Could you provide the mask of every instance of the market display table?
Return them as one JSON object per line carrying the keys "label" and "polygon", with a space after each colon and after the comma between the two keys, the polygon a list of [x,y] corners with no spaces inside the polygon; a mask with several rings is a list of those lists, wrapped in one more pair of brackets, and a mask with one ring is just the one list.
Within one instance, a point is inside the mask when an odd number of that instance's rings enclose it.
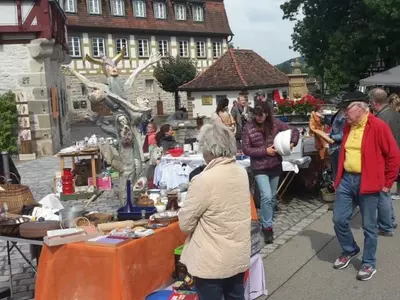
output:
{"label": "market display table", "polygon": [[75,158],[83,158],[90,157],[91,163],[91,173],[92,183],[96,191],[92,193],[79,193],[71,195],[67,195],[61,194],[60,196],[61,200],[71,200],[86,199],[90,199],[93,201],[92,197],[98,199],[99,193],[97,190],[97,184],[96,163],[96,159],[100,157],[101,153],[99,148],[93,148],[87,150],[77,151],[67,152],[69,151],[62,152],[64,151],[58,152],[57,156],[60,160],[60,170],[62,175],[65,165],[65,158],[72,158],[72,170],[76,169],[75,168]]}
{"label": "market display table", "polygon": [[35,299],[40,300],[88,299],[105,300],[141,300],[155,290],[165,285],[175,268],[174,249],[184,244],[185,236],[180,230],[178,221],[166,227],[155,231],[154,235],[129,242],[117,247],[105,247],[92,245],[85,243],[73,243],[58,247],[52,247],[44,246],[41,254],[36,282]]}

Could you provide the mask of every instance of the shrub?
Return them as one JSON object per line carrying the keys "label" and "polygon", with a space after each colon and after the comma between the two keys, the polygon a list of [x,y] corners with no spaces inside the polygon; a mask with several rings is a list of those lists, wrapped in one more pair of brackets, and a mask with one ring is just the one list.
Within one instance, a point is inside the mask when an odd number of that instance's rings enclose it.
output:
{"label": "shrub", "polygon": [[18,114],[16,105],[15,100],[15,94],[11,92],[0,95],[0,151],[7,151],[10,153],[16,153],[18,148],[17,149],[18,133]]}

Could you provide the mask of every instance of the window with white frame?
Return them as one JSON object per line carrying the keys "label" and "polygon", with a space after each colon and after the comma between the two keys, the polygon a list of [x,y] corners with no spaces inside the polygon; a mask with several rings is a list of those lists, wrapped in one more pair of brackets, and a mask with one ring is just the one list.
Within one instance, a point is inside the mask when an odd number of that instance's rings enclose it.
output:
{"label": "window with white frame", "polygon": [[70,36],[68,37],[68,41],[69,55],[72,57],[81,57],[81,47],[80,38],[75,36]]}
{"label": "window with white frame", "polygon": [[116,39],[115,40],[115,47],[117,54],[121,53],[123,48],[125,47],[125,56],[123,57],[129,57],[128,50],[128,39],[124,38],[118,38]]}
{"label": "window with white frame", "polygon": [[197,57],[201,58],[205,58],[206,56],[206,42],[204,41],[197,41]]}
{"label": "window with white frame", "polygon": [[151,93],[155,92],[154,91],[154,80],[152,79],[146,79],[145,82],[146,92]]}
{"label": "window with white frame", "polygon": [[106,54],[105,47],[105,39],[103,38],[98,37],[94,37],[90,40],[92,40],[92,56],[95,57],[99,57]]}
{"label": "window with white frame", "polygon": [[158,43],[158,47],[159,53],[160,53],[162,57],[164,57],[168,56],[169,52],[169,48],[168,41],[166,40],[159,40]]}
{"label": "window with white frame", "polygon": [[204,10],[202,6],[194,6],[193,9],[193,20],[197,22],[201,22],[204,21]]}
{"label": "window with white frame", "polygon": [[143,18],[146,17],[146,2],[142,0],[134,0],[133,3],[134,16],[137,17]]}
{"label": "window with white frame", "polygon": [[141,57],[149,57],[149,41],[146,39],[139,39],[138,42],[138,56]]}
{"label": "window with white frame", "polygon": [[179,53],[180,57],[189,57],[189,42],[184,40],[180,41],[179,42]]}
{"label": "window with white frame", "polygon": [[88,10],[89,14],[101,14],[101,0],[88,0]]}
{"label": "window with white frame", "polygon": [[154,2],[154,15],[156,19],[166,19],[166,7],[165,3],[159,2]]}
{"label": "window with white frame", "polygon": [[111,11],[112,15],[117,16],[124,16],[125,14],[125,8],[124,1],[126,0],[111,0]]}
{"label": "window with white frame", "polygon": [[213,42],[213,57],[216,58],[220,57],[222,54],[222,43],[220,42]]}
{"label": "window with white frame", "polygon": [[175,4],[175,19],[178,20],[186,20],[186,6],[183,4]]}
{"label": "window with white frame", "polygon": [[64,10],[65,12],[69,12],[73,13],[76,12],[76,0],[65,0],[64,5]]}

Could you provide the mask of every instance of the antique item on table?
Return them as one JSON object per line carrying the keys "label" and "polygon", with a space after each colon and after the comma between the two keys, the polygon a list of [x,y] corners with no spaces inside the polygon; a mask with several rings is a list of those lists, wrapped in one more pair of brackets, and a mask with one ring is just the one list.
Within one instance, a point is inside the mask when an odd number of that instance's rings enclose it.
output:
{"label": "antique item on table", "polygon": [[147,192],[150,199],[154,201],[154,203],[157,203],[161,197],[161,190],[159,189],[149,189]]}
{"label": "antique item on table", "polygon": [[73,227],[74,224],[74,220],[85,215],[86,212],[84,208],[79,206],[75,206],[75,207],[61,209],[59,212],[61,224],[62,229],[63,228],[69,228]]}
{"label": "antique item on table", "polygon": [[179,147],[176,148],[170,149],[169,148],[168,152],[171,156],[175,157],[179,157],[182,156],[182,155],[184,152],[183,148]]}
{"label": "antique item on table", "polygon": [[126,183],[126,204],[122,209],[122,211],[126,213],[130,213],[134,208],[133,209],[132,198],[132,189],[131,180],[127,180]]}
{"label": "antique item on table", "polygon": [[48,231],[61,229],[59,221],[42,221],[38,222],[28,222],[20,225],[20,229],[19,229],[21,237],[33,239],[42,238],[46,236]]}
{"label": "antique item on table", "polygon": [[9,236],[18,236],[20,231],[20,225],[30,221],[30,219],[29,218],[21,217],[23,216],[9,214],[7,218],[3,218],[0,222],[0,235]]}
{"label": "antique item on table", "polygon": [[[112,214],[98,213],[89,213],[84,216],[91,222],[91,224],[98,226],[97,225],[110,222],[112,221],[113,216]],[[78,226],[80,225],[78,222]]]}
{"label": "antique item on table", "polygon": [[15,214],[20,214],[23,206],[26,205],[32,205],[36,204],[33,197],[32,193],[29,188],[30,187],[20,184],[0,184],[0,207],[4,207],[4,204],[7,204],[8,212]]}
{"label": "antique item on table", "polygon": [[147,207],[154,207],[155,202],[149,198],[148,194],[142,194],[136,204],[138,205],[136,206]]}
{"label": "antique item on table", "polygon": [[151,216],[149,220],[154,223],[161,224],[170,223],[178,221],[178,212],[176,211],[164,211],[166,212],[158,213],[157,213]]}
{"label": "antique item on table", "polygon": [[74,177],[70,168],[65,168],[63,169],[62,184],[62,188],[63,194],[68,195],[74,194],[75,190],[74,189]]}
{"label": "antique item on table", "polygon": [[129,240],[129,239],[118,237],[105,236],[101,236],[99,237],[98,237],[91,239],[88,240],[87,243],[98,246],[109,247],[117,247],[130,241]]}
{"label": "antique item on table", "polygon": [[179,209],[178,202],[178,192],[176,191],[171,191],[167,193],[168,201],[168,203],[166,209],[169,210],[174,211]]}
{"label": "antique item on table", "polygon": [[160,202],[156,204],[155,207],[156,208],[158,213],[162,213],[162,212],[166,211],[166,205],[164,203]]}
{"label": "antique item on table", "polygon": [[55,230],[51,230],[47,232],[47,236],[45,236],[43,240],[46,245],[51,246],[56,246],[70,243],[87,241],[94,238],[98,237],[100,234],[94,226],[90,226],[87,228],[74,228]]}

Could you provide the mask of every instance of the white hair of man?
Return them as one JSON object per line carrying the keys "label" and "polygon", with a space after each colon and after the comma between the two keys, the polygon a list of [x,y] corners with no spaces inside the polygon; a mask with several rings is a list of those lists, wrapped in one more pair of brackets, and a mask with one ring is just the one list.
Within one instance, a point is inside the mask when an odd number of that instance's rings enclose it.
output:
{"label": "white hair of man", "polygon": [[356,101],[357,102],[353,102],[349,104],[347,108],[348,110],[355,106],[357,106],[361,108],[367,112],[369,112],[369,107],[367,103],[366,102]]}
{"label": "white hair of man", "polygon": [[213,158],[224,157],[232,158],[232,157],[236,156],[237,150],[236,141],[234,136],[230,129],[226,126],[218,123],[211,124],[207,124],[202,126],[199,133],[197,139],[199,143],[199,148],[201,152],[213,156]]}

